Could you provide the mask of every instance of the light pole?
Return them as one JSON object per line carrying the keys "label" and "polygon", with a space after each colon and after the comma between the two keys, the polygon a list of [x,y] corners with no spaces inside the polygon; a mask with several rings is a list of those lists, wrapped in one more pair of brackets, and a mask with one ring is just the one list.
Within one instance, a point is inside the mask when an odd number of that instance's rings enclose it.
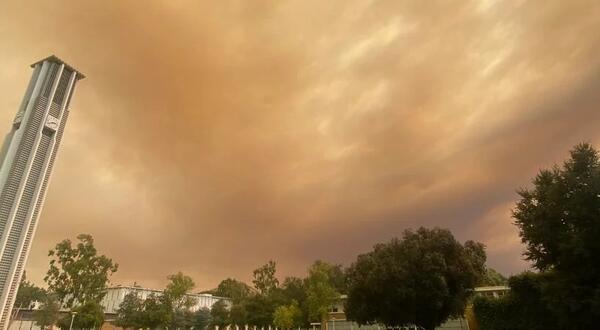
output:
{"label": "light pole", "polygon": [[69,330],[72,330],[74,319],[77,313],[78,312],[75,312],[71,311],[72,318],[70,324]]}

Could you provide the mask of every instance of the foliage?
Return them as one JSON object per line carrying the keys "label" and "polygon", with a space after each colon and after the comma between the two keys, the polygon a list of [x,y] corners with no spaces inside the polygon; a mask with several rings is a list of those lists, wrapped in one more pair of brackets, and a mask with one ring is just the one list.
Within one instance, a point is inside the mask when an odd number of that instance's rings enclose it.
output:
{"label": "foliage", "polygon": [[42,299],[40,308],[34,312],[33,317],[36,325],[43,329],[56,324],[59,318],[60,304],[57,298],[54,294],[46,294]]}
{"label": "foliage", "polygon": [[251,288],[246,284],[242,282],[232,278],[228,278],[223,280],[213,292],[213,294],[218,296],[231,298],[235,302],[241,302],[249,296],[251,292]]}
{"label": "foliage", "polygon": [[307,279],[307,302],[309,317],[310,320],[321,322],[326,316],[330,308],[337,299],[339,299],[339,294],[333,285],[332,286],[330,275],[334,266],[331,265],[322,261],[316,261],[309,269],[309,275]]}
{"label": "foliage", "polygon": [[487,268],[485,273],[483,277],[479,283],[478,282],[478,286],[498,286],[507,285],[508,283],[508,279],[500,273],[495,270],[491,268]]}
{"label": "foliage", "polygon": [[229,319],[232,324],[243,325],[247,323],[247,312],[245,308],[245,304],[241,303],[234,303],[231,308],[229,314],[230,314]]}
{"label": "foliage", "polygon": [[23,274],[17,294],[14,305],[17,308],[30,308],[33,302],[37,301],[42,302],[46,294],[45,290],[36,286],[32,283],[26,280],[26,275],[24,272]]}
{"label": "foliage", "polygon": [[71,241],[67,239],[57,244],[55,248],[49,251],[49,256],[52,258],[50,262],[50,267],[45,278],[49,291],[55,293],[58,299],[65,304],[65,307],[71,308],[76,304],[85,304],[88,302],[100,302],[106,293],[106,290],[109,278],[118,269],[118,265],[104,255],[97,255],[97,251],[94,245],[94,241],[91,235],[80,234],[77,238],[79,242],[76,247],[73,247]]}
{"label": "foliage", "polygon": [[188,309],[192,307],[196,302],[194,298],[189,295],[195,286],[195,284],[192,278],[188,276],[183,274],[181,271],[176,274],[168,276],[169,281],[170,281],[166,288],[164,293],[170,300],[174,309],[175,310],[184,309]]}
{"label": "foliage", "polygon": [[[89,301],[72,309],[73,312],[76,313],[73,319],[73,329],[93,329],[102,325],[104,321],[104,314],[103,307],[98,303],[94,301]],[[72,317],[71,315],[66,315],[58,321],[58,326],[63,329],[68,329],[71,323]]]}
{"label": "foliage", "polygon": [[480,297],[475,298],[473,304],[473,310],[480,328],[483,330],[502,330],[506,329],[523,330],[543,330],[559,329],[557,322],[552,313],[547,307],[543,299],[543,289],[547,281],[545,274],[538,274],[527,272],[510,278],[509,283],[511,290],[508,294],[500,298]]}
{"label": "foliage", "polygon": [[185,309],[178,309],[173,311],[171,323],[173,329],[190,329],[194,326],[196,319],[195,313],[189,310]]}
{"label": "foliage", "polygon": [[285,330],[294,328],[294,327],[302,325],[302,312],[299,307],[297,302],[293,301],[291,305],[277,307],[273,315],[273,322],[275,326]]}
{"label": "foliage", "polygon": [[307,294],[306,290],[307,286],[307,281],[297,277],[286,277],[281,286],[281,293],[283,297],[283,303],[287,305],[291,304],[296,302],[301,311],[301,318],[298,323],[299,326],[306,326],[309,322],[308,317]]}
{"label": "foliage", "polygon": [[212,322],[211,310],[207,308],[202,308],[195,312],[194,319],[194,326],[193,324],[194,329],[199,330],[203,330],[209,326]]}
{"label": "foliage", "polygon": [[247,312],[247,324],[259,327],[265,326],[272,324],[272,319],[275,306],[270,298],[263,295],[253,295],[247,299],[245,304],[245,308]]}
{"label": "foliage", "polygon": [[362,324],[382,323],[389,327],[413,324],[429,330],[442,323],[451,316],[461,316],[474,286],[479,282],[485,270],[485,252],[482,244],[469,241],[462,246],[448,230],[419,228],[416,232],[411,230],[404,231],[403,240],[395,239],[386,244],[377,244],[372,252],[358,256],[357,260],[348,271],[349,292],[345,310],[348,318]]}
{"label": "foliage", "polygon": [[211,312],[212,324],[217,326],[222,327],[230,324],[229,312],[226,305],[224,301],[220,300],[212,305]]}
{"label": "foliage", "polygon": [[254,286],[258,291],[261,295],[267,295],[276,288],[278,287],[279,283],[278,279],[275,277],[276,269],[276,263],[271,260],[266,264],[253,271],[253,281]]}
{"label": "foliage", "polygon": [[519,228],[521,237],[527,248],[525,256],[538,270],[547,271],[546,277],[547,281],[542,294],[550,309],[558,315],[560,324],[565,327],[588,329],[596,327],[600,314],[600,241],[600,171],[600,163],[597,151],[589,144],[576,145],[570,152],[570,157],[563,165],[540,171],[533,181],[533,188],[519,190],[521,198],[513,212],[515,223]]}
{"label": "foliage", "polygon": [[122,303],[119,306],[116,317],[115,324],[116,325],[123,328],[141,328],[143,325],[143,319],[144,313],[143,306],[144,302],[138,296],[135,292],[131,292],[124,296]]}
{"label": "foliage", "polygon": [[166,326],[171,322],[172,316],[172,309],[170,300],[164,295],[158,296],[154,294],[151,294],[144,300],[143,305],[143,312],[141,317],[140,322],[143,328],[148,328],[152,329]]}

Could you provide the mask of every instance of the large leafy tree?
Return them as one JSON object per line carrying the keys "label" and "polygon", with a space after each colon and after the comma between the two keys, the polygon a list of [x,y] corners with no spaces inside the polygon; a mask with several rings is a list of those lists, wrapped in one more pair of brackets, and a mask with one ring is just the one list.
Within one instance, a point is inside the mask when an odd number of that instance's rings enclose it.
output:
{"label": "large leafy tree", "polygon": [[301,311],[301,317],[299,321],[299,326],[306,326],[309,322],[308,318],[307,293],[307,280],[296,277],[286,277],[281,286],[281,293],[284,299],[283,301],[287,306],[295,302],[296,302]]}
{"label": "large leafy tree", "polygon": [[133,328],[137,329],[142,327],[142,320],[144,311],[143,308],[143,300],[139,298],[135,292],[129,292],[124,298],[117,311],[117,316],[114,324],[125,329],[128,328]]}
{"label": "large leafy tree", "polygon": [[275,277],[276,269],[276,263],[271,260],[266,264],[253,271],[253,281],[254,286],[258,291],[261,295],[267,295],[279,286],[279,280]]}
{"label": "large leafy tree", "polygon": [[118,265],[109,258],[103,255],[99,255],[94,245],[94,241],[91,235],[80,234],[77,238],[79,242],[74,247],[71,241],[67,239],[57,244],[55,248],[49,251],[49,256],[52,258],[50,262],[50,267],[45,278],[49,291],[53,292],[56,296],[67,308],[71,308],[77,305],[82,305],[88,302],[95,302],[99,303],[106,293],[106,289],[109,281],[109,277],[118,270]]}
{"label": "large leafy tree", "polygon": [[297,326],[301,326],[302,318],[302,312],[299,307],[297,302],[293,301],[290,305],[282,305],[277,307],[273,315],[273,322],[275,326],[279,328],[284,330],[288,330],[293,328]]}
{"label": "large leafy tree", "polygon": [[188,276],[183,274],[181,271],[176,274],[170,275],[168,276],[169,282],[164,292],[164,293],[170,300],[172,304],[174,309],[188,309],[192,307],[196,302],[196,301],[190,294],[195,286],[195,284],[192,278]]}
{"label": "large leafy tree", "polygon": [[164,294],[159,296],[152,294],[146,298],[143,303],[143,311],[140,322],[143,328],[155,329],[156,328],[163,328],[169,325],[172,319],[172,306],[168,297]]}
{"label": "large leafy tree", "polygon": [[212,325],[217,325],[215,326],[223,327],[230,324],[230,317],[228,308],[224,301],[220,300],[212,305],[211,309],[211,313]]}
{"label": "large leafy tree", "polygon": [[269,297],[262,295],[253,295],[247,299],[245,304],[245,308],[247,312],[247,323],[250,325],[260,327],[264,326],[265,327],[272,324],[273,319],[273,314],[276,306]]}
{"label": "large leafy tree", "polygon": [[503,275],[494,269],[492,268],[487,268],[483,277],[479,283],[477,284],[480,286],[498,286],[507,285],[508,283],[508,279]]}
{"label": "large leafy tree", "polygon": [[104,322],[104,314],[103,307],[97,302],[90,300],[73,308],[72,312],[76,313],[74,318],[67,314],[58,321],[58,326],[63,329],[69,329],[72,320],[73,320],[73,329],[94,329],[98,327],[101,327]]}
{"label": "large leafy tree", "polygon": [[325,319],[330,308],[340,295],[332,282],[331,274],[336,272],[332,269],[336,267],[323,261],[317,261],[309,268],[306,288],[308,312],[310,320],[319,322]]}
{"label": "large leafy tree", "polygon": [[511,289],[507,294],[499,298],[495,298],[482,296],[474,298],[473,308],[479,327],[486,330],[503,330],[507,329],[518,330],[546,330],[561,329],[553,313],[547,307],[543,298],[543,288],[547,281],[545,273],[539,274],[528,272],[522,274],[511,277],[508,283]]}
{"label": "large leafy tree", "polygon": [[402,239],[395,239],[385,244],[377,244],[373,251],[359,256],[348,272],[349,293],[345,311],[348,318],[362,324],[382,323],[389,327],[402,326],[412,324],[431,330],[452,316],[459,316],[463,314],[469,296],[473,288],[480,280],[485,270],[485,252],[482,244],[469,241],[462,246],[448,230],[420,228],[416,231],[409,230],[405,231]]}
{"label": "large leafy tree", "polygon": [[60,304],[57,298],[54,294],[47,294],[42,299],[40,308],[34,312],[33,317],[35,324],[39,326],[41,329],[45,329],[56,324],[59,318]]}
{"label": "large leafy tree", "polygon": [[38,287],[26,279],[26,274],[24,273],[22,277],[21,281],[14,304],[16,308],[30,308],[33,302],[37,301],[42,302],[46,294],[45,289]]}
{"label": "large leafy tree", "polygon": [[222,281],[221,281],[217,288],[213,292],[215,295],[225,297],[231,298],[235,302],[241,302],[251,294],[251,287],[245,283],[232,278],[228,278]]}
{"label": "large leafy tree", "polygon": [[552,310],[559,315],[562,326],[574,328],[587,329],[595,328],[600,317],[600,210],[600,163],[598,153],[590,144],[584,143],[576,146],[571,150],[569,159],[562,165],[540,171],[533,181],[533,188],[518,191],[521,197],[513,212],[515,223],[519,228],[521,237],[527,248],[525,256],[538,270],[546,272],[547,281],[544,287],[544,299]]}
{"label": "large leafy tree", "polygon": [[194,329],[199,330],[203,330],[207,328],[212,322],[211,310],[207,308],[202,308],[195,312],[194,323]]}
{"label": "large leafy tree", "polygon": [[168,300],[171,310],[171,326],[174,328],[188,328],[192,326],[194,321],[194,317],[193,313],[189,312],[190,308],[196,304],[196,300],[190,294],[195,286],[195,284],[192,278],[180,272],[179,273],[168,276],[169,282],[163,294],[165,300]]}

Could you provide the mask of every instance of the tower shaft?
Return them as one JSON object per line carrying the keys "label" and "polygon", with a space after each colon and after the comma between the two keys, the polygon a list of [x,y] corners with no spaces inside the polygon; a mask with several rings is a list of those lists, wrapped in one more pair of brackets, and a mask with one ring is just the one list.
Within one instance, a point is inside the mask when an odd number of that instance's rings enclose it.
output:
{"label": "tower shaft", "polygon": [[69,113],[69,105],[76,83],[83,75],[56,57],[52,56],[32,65],[34,71],[22,102],[0,152],[0,330],[4,330],[8,328],[14,302],[44,201],[48,184]]}

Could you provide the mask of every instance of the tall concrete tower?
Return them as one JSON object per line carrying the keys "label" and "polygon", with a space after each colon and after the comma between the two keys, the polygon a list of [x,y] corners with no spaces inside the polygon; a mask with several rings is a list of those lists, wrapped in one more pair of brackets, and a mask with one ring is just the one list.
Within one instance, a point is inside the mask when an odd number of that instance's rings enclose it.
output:
{"label": "tall concrete tower", "polygon": [[6,330],[9,324],[12,309],[44,200],[55,159],[69,113],[69,105],[77,81],[85,76],[53,55],[32,65],[34,70],[23,100],[14,119],[11,131],[7,134],[0,155],[0,330]]}

